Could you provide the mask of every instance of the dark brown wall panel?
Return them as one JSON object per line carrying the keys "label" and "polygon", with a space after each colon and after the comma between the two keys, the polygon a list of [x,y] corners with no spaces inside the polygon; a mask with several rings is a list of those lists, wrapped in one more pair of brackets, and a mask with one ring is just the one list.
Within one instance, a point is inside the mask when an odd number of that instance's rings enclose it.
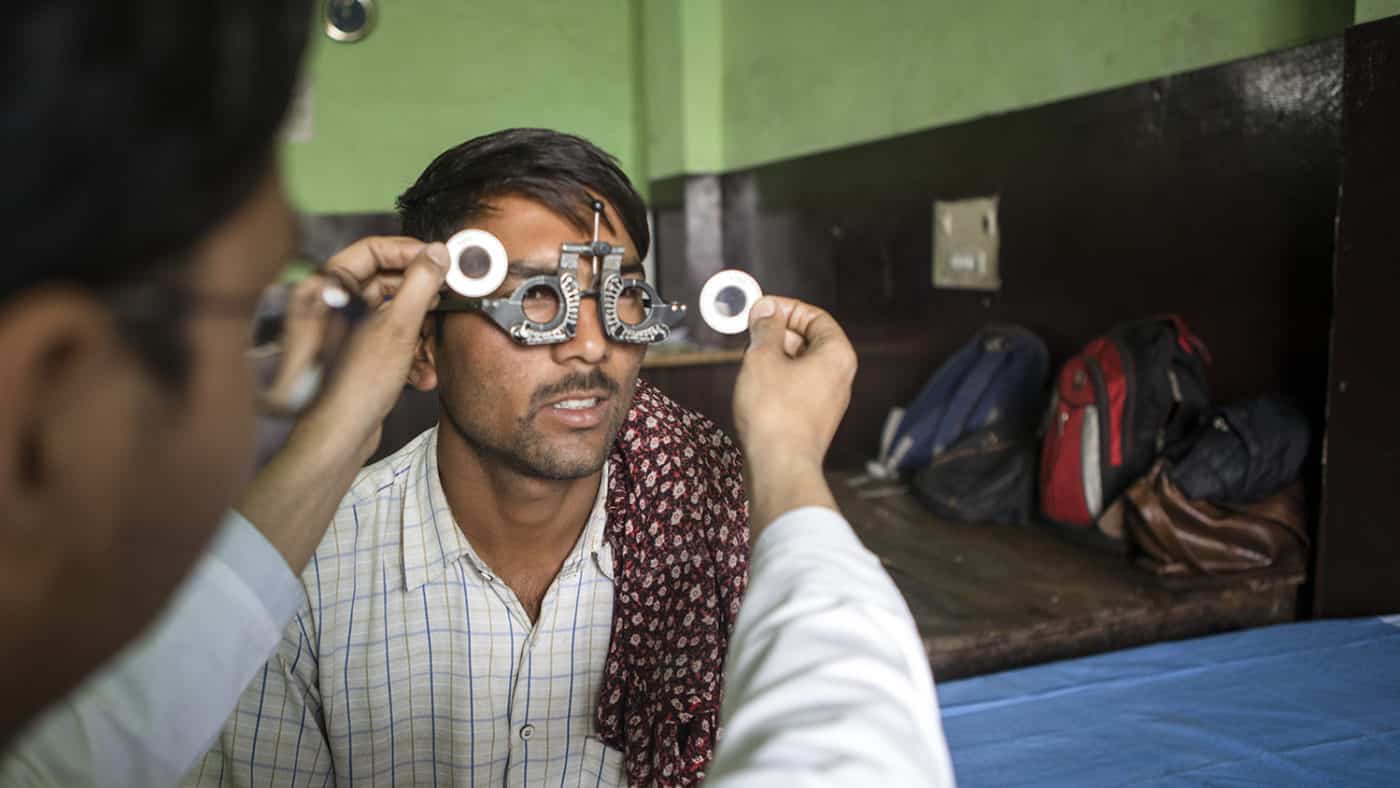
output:
{"label": "dark brown wall panel", "polygon": [[[1326,383],[1334,221],[1340,164],[1341,40],[1337,39],[1089,96],[724,175],[723,245],[727,265],[752,270],[769,291],[798,295],[829,308],[855,338],[861,361],[852,407],[832,449],[831,464],[850,467],[873,454],[886,409],[909,400],[940,361],[988,321],[1019,322],[1044,336],[1058,362],[1116,322],[1157,312],[1178,311],[1209,343],[1218,361],[1210,371],[1217,395],[1227,400],[1279,389],[1299,399],[1321,429]],[[1002,291],[990,295],[935,289],[931,285],[933,201],[1000,194]],[[728,391],[697,379],[733,375],[722,368],[685,379],[696,405],[727,423]],[[685,209],[675,182],[661,182],[659,248],[663,256],[678,245],[664,233]],[[662,259],[663,282],[676,263]]]}
{"label": "dark brown wall panel", "polygon": [[1332,368],[1326,465],[1326,492],[1317,559],[1315,610],[1320,615],[1341,616],[1400,612],[1400,519],[1397,515],[1395,488],[1400,461],[1400,378],[1395,359],[1397,298],[1400,294],[1400,53],[1400,20],[1399,16],[1350,29],[1345,40],[1344,168],[1338,227]]}

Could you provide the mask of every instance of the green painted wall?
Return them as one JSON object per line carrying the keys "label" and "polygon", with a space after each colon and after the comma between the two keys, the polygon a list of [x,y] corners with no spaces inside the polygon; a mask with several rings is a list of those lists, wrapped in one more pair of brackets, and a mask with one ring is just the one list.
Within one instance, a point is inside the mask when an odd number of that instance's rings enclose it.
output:
{"label": "green painted wall", "polygon": [[639,71],[642,87],[639,98],[643,103],[642,129],[649,177],[656,177],[657,173],[673,174],[685,172],[685,124],[683,99],[682,26],[680,4],[671,0],[636,0],[641,42],[640,47],[642,67]]}
{"label": "green painted wall", "polygon": [[342,46],[317,35],[309,60],[314,110],[314,139],[285,146],[292,196],[305,211],[383,211],[437,153],[471,136],[509,126],[540,125],[581,133],[616,155],[639,187],[656,178],[737,168],[853,144],[1077,95],[1281,48],[1337,33],[1350,23],[1400,12],[1398,0],[948,0],[588,0],[380,0],[380,27],[364,42]]}
{"label": "green painted wall", "polygon": [[547,126],[582,134],[620,158],[631,177],[645,184],[637,85],[638,55],[635,0],[380,0],[379,27],[360,44],[336,44],[318,33],[310,55],[315,137],[309,142],[287,144],[285,154],[292,196],[303,210],[323,212],[386,210],[437,153],[472,136],[510,126]]}
{"label": "green painted wall", "polygon": [[647,105],[643,115],[645,146],[649,174],[652,179],[685,173],[717,172],[723,169],[723,56],[724,5],[718,0],[635,0],[642,39],[640,46],[643,77],[642,99]]}
{"label": "green painted wall", "polygon": [[[724,0],[723,61],[724,123],[722,146],[725,168],[738,168],[876,139],[1104,89],[1282,48],[1338,33],[1353,21],[1353,0],[1016,0]],[[1393,5],[1400,0],[1370,0]]]}
{"label": "green painted wall", "polygon": [[1400,15],[1400,0],[1355,0],[1355,19],[1358,24],[1390,16]]}
{"label": "green painted wall", "polygon": [[723,149],[723,134],[725,127],[725,100],[722,77],[725,53],[723,45],[725,10],[722,4],[713,0],[682,0],[681,23],[684,39],[681,56],[683,103],[686,128],[684,150],[686,172],[714,172],[724,168],[726,161]]}

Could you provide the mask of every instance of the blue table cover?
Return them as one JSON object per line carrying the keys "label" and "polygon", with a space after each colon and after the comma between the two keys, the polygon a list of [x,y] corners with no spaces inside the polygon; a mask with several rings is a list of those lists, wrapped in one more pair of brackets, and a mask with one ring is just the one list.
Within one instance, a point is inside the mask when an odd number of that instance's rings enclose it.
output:
{"label": "blue table cover", "polygon": [[1176,786],[1180,785],[1257,786],[1346,785],[1400,786],[1400,617],[1296,623],[1144,647],[940,684],[938,688],[946,734],[960,786]]}

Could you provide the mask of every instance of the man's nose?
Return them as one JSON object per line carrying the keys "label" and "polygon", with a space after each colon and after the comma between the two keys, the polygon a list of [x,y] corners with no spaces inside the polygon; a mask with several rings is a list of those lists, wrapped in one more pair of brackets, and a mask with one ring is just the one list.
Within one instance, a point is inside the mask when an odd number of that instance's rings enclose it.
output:
{"label": "man's nose", "polygon": [[552,346],[556,362],[561,364],[573,360],[579,360],[591,365],[601,364],[608,357],[610,345],[600,318],[597,295],[590,295],[581,299],[579,317],[574,337],[568,341]]}

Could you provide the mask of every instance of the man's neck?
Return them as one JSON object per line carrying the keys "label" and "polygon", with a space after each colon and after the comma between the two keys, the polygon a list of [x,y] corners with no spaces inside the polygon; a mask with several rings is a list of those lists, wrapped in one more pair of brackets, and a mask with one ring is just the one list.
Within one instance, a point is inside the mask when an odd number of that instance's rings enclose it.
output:
{"label": "man's neck", "polygon": [[550,480],[526,475],[482,454],[447,425],[440,425],[437,444],[438,470],[444,494],[456,523],[482,561],[514,590],[534,620],[542,597],[581,535],[599,493],[601,471],[584,478],[572,480]]}

